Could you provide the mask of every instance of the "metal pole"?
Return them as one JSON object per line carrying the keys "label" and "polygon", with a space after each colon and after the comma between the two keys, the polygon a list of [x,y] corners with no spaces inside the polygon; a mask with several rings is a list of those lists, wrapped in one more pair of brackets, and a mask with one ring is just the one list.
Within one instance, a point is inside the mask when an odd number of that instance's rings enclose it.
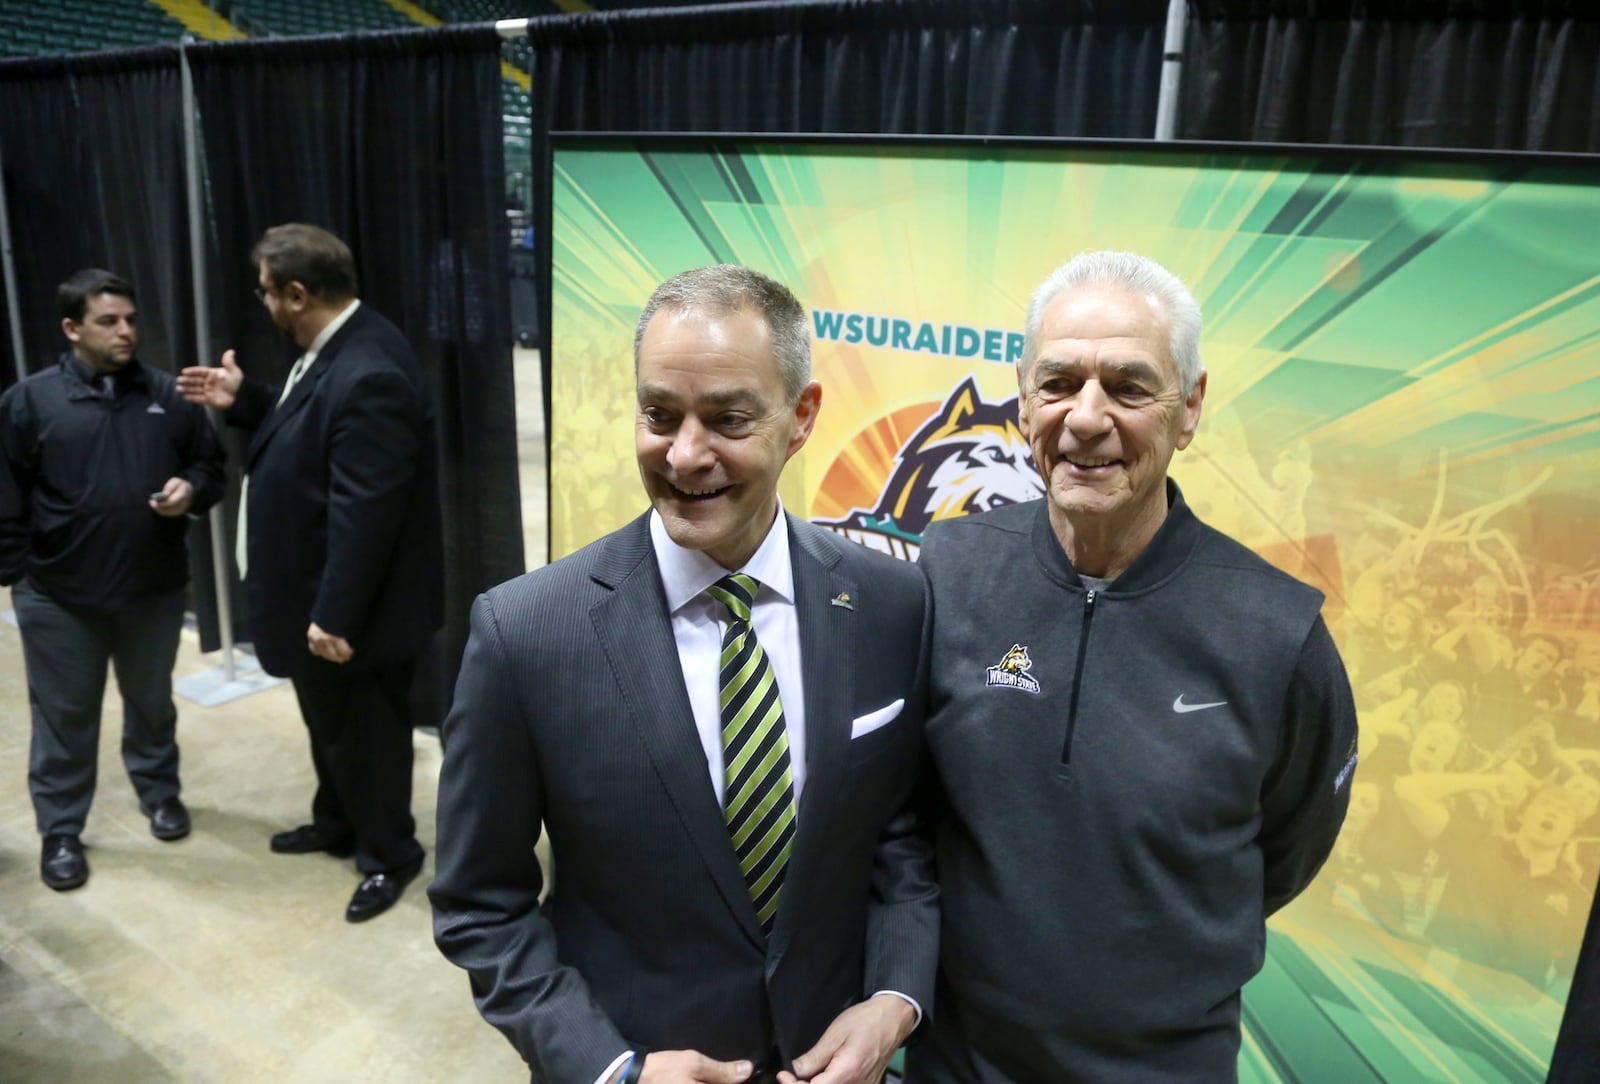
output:
{"label": "metal pole", "polygon": [[1182,70],[1182,58],[1187,15],[1187,0],[1169,0],[1156,125],[1154,139],[1166,141],[1174,139]]}
{"label": "metal pole", "polygon": [[[190,250],[195,313],[197,350],[204,364],[212,364],[213,353],[209,323],[209,301],[204,259],[205,251],[205,227],[196,118],[197,107],[187,49],[189,43],[186,35],[180,46]],[[236,680],[228,559],[223,541],[225,534],[222,502],[217,502],[208,512],[218,622],[224,659],[224,679],[230,683]],[[213,426],[218,425],[215,411],[207,411]]]}
{"label": "metal pole", "polygon": [[22,381],[27,375],[14,257],[2,161],[0,161],[0,259],[5,280],[7,307],[17,381]]}
{"label": "metal pole", "polygon": [[530,18],[516,18],[499,20],[495,21],[495,28],[500,37],[510,39],[526,36]]}

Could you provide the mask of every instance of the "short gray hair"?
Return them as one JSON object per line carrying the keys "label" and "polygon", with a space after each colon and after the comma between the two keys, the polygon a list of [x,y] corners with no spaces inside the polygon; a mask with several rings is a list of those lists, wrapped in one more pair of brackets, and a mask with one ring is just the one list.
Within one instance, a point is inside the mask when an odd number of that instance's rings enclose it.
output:
{"label": "short gray hair", "polygon": [[723,264],[683,271],[657,286],[638,319],[634,340],[635,374],[638,370],[640,346],[648,324],[659,311],[683,312],[692,311],[723,317],[748,308],[763,318],[771,335],[774,356],[782,378],[788,405],[795,405],[811,378],[810,329],[803,306],[788,288],[761,273],[739,265]]}
{"label": "short gray hair", "polygon": [[1154,261],[1139,254],[1104,250],[1081,253],[1052,272],[1035,291],[1027,314],[1020,370],[1023,383],[1037,355],[1040,322],[1045,308],[1064,291],[1088,285],[1113,285],[1155,300],[1167,316],[1170,353],[1185,397],[1192,393],[1202,373],[1199,345],[1202,323],[1200,307],[1187,287],[1172,273]]}

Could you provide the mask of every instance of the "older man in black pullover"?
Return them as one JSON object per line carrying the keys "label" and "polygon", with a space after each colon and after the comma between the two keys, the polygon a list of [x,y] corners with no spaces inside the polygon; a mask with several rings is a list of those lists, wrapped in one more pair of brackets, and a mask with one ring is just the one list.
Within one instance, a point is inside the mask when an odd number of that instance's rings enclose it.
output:
{"label": "older man in black pullover", "polygon": [[1236,1078],[1241,988],[1264,960],[1264,918],[1303,890],[1329,853],[1348,806],[1357,721],[1345,669],[1320,613],[1322,596],[1198,520],[1166,473],[1170,459],[1194,439],[1207,382],[1198,357],[1200,310],[1177,278],[1141,256],[1089,252],[1054,272],[1033,297],[1019,371],[1022,427],[1047,488],[1046,499],[934,525],[920,555],[936,601],[928,739],[947,798],[936,842],[943,897],[941,984],[928,1038],[911,1053],[908,1082],[1201,1081]]}

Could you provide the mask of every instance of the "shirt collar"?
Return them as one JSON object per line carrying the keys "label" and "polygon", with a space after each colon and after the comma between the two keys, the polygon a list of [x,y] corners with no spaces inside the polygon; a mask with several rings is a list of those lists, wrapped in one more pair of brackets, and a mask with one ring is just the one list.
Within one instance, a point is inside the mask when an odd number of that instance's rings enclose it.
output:
{"label": "shirt collar", "polygon": [[[669,614],[676,614],[684,605],[703,595],[706,589],[728,574],[728,570],[702,552],[681,547],[670,538],[658,514],[652,509],[649,518],[651,539],[663,582]],[[780,499],[773,524],[757,551],[739,571],[751,576],[761,584],[763,590],[770,590],[787,602],[793,603],[794,595],[786,517]]]}
{"label": "shirt collar", "polygon": [[305,367],[309,368],[334,335],[345,325],[360,305],[359,299],[352,299],[349,305],[330,321],[314,340],[305,353],[306,358]]}
{"label": "shirt collar", "polygon": [[[100,380],[103,375],[82,361],[71,349],[63,353],[64,370],[86,391],[96,394],[101,386]],[[145,387],[146,382],[142,367],[137,360],[132,360],[116,373],[110,374],[115,382],[125,381],[134,386]]]}

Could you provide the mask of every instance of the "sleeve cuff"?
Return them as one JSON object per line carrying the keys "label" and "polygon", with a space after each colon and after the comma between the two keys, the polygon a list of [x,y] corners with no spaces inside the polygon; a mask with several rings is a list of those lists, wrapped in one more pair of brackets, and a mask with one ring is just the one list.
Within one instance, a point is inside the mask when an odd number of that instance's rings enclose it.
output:
{"label": "sleeve cuff", "polygon": [[631,1050],[627,1050],[618,1055],[603,1071],[595,1080],[593,1084],[606,1084],[612,1077],[635,1052]]}
{"label": "sleeve cuff", "polygon": [[873,993],[871,997],[886,996],[891,996],[899,998],[911,1005],[915,1013],[914,1031],[921,1025],[923,1018],[923,1011],[921,1006],[914,998],[899,992],[891,990],[881,990]]}

